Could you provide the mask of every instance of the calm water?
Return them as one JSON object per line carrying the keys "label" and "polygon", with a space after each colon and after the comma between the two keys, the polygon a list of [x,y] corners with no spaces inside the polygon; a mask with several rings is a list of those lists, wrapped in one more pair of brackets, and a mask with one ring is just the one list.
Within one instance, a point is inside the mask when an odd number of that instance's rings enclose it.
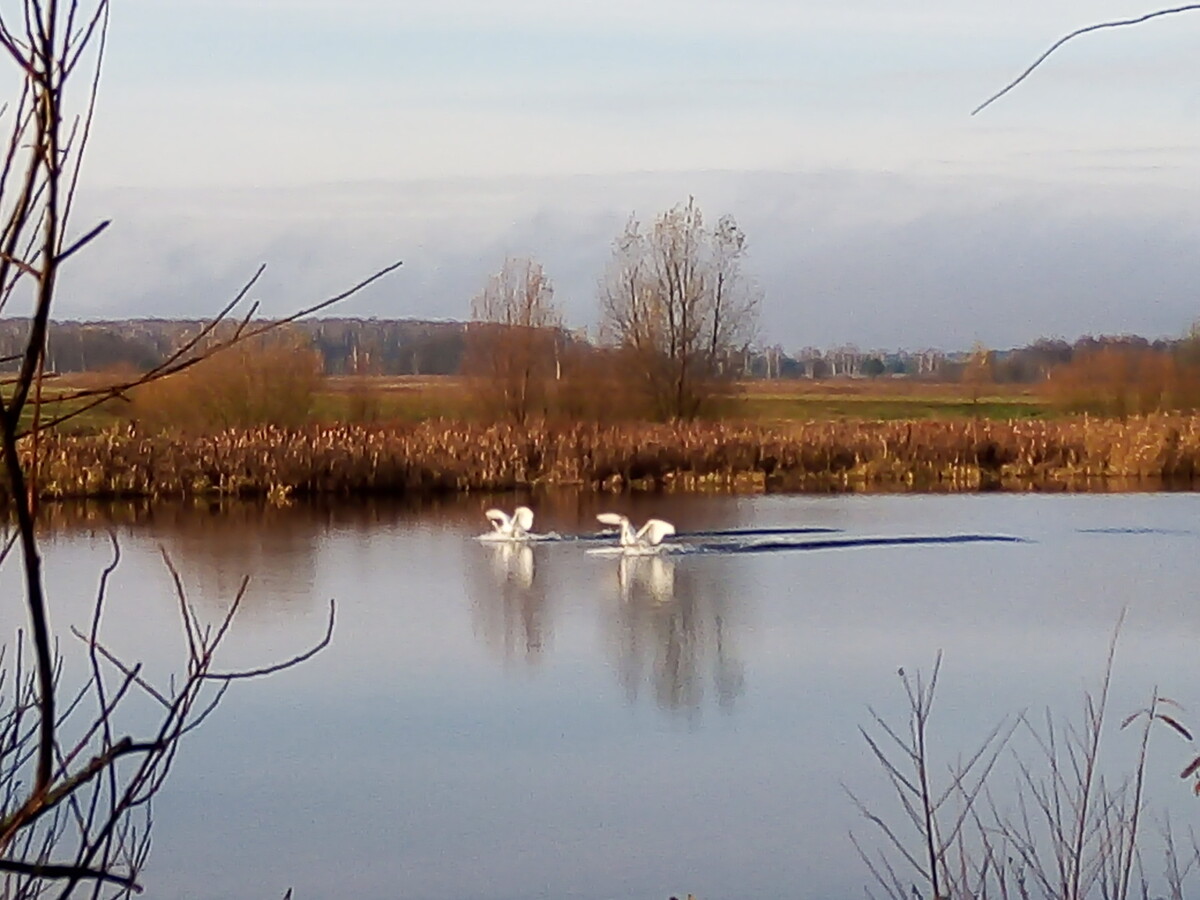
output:
{"label": "calm water", "polygon": [[[226,654],[227,666],[284,659],[320,637],[330,597],[339,602],[335,643],[302,668],[234,689],[213,719],[188,742],[156,811],[155,846],[145,878],[149,897],[277,898],[290,886],[298,898],[650,898],[859,898],[869,877],[846,836],[850,829],[875,842],[840,785],[888,803],[883,781],[857,732],[869,704],[890,717],[904,714],[898,667],[927,669],[939,648],[946,655],[935,725],[946,758],[965,752],[1002,715],[1049,706],[1066,717],[1102,673],[1108,638],[1124,606],[1129,610],[1118,648],[1114,718],[1145,703],[1153,686],[1200,710],[1200,495],[1150,494],[1103,496],[979,496],[562,498],[537,502],[537,531],[592,532],[600,509],[666,517],[683,530],[828,527],[830,538],[1008,536],[1022,541],[843,546],[736,553],[750,539],[725,538],[729,548],[626,563],[589,554],[579,541],[549,542],[516,553],[478,543],[486,501],[474,498],[417,513],[389,507],[156,513],[152,519],[116,526],[124,557],[112,587],[105,639],[164,677],[180,647],[174,602],[159,547],[174,558],[199,609],[217,616],[245,574],[252,586]],[[86,621],[88,598],[111,549],[103,529],[57,528],[45,543],[57,628]],[[1164,738],[1155,792],[1192,822],[1200,811],[1175,776],[1189,750]],[[15,597],[11,566],[3,586]],[[12,602],[2,623],[12,632]]]}

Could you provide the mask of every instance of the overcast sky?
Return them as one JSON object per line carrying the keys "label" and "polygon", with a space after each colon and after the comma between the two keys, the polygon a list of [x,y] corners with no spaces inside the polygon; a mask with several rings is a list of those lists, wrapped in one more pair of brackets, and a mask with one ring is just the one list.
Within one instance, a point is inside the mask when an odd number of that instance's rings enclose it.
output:
{"label": "overcast sky", "polygon": [[633,211],[647,219],[692,194],[710,217],[732,213],[749,235],[748,267],[765,291],[761,338],[788,348],[854,343],[863,347],[1012,346],[1046,335],[1134,332],[1155,336],[1183,333],[1200,310],[1200,12],[1087,35],[1064,46],[1023,85],[976,118],[969,113],[1061,35],[1077,27],[1155,8],[1138,0],[836,0],[114,0],[109,48],[80,214],[114,218],[114,226],[66,280],[58,316],[200,315],[219,306],[260,261],[270,266],[259,294],[270,315],[310,302],[399,257],[404,269],[340,308],[344,315],[464,317],[472,295],[508,254],[531,255],[545,265],[572,326],[595,324],[596,287],[618,230]]}

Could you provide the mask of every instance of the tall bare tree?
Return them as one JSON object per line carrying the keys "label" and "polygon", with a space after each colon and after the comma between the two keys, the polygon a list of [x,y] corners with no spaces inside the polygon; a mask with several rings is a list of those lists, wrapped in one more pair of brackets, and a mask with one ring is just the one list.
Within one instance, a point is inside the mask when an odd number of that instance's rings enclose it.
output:
{"label": "tall bare tree", "polygon": [[551,392],[551,385],[558,376],[559,354],[562,348],[561,318],[555,305],[553,287],[541,264],[529,258],[507,258],[499,272],[490,276],[485,286],[473,299],[464,367],[467,373],[481,378],[479,390],[489,408],[521,424],[540,410],[544,414]]}
{"label": "tall bare tree", "polygon": [[737,368],[730,362],[752,339],[760,297],[740,267],[747,250],[746,237],[732,216],[722,216],[713,228],[706,227],[701,209],[691,198],[659,215],[647,232],[634,215],[615,242],[613,256],[601,286],[600,296],[604,334],[623,351],[655,413],[665,418],[691,418],[698,414],[721,376],[732,376]]}
{"label": "tall bare tree", "polygon": [[[0,457],[12,500],[0,525],[0,564],[20,564],[28,632],[19,629],[14,644],[0,651],[0,891],[6,897],[124,894],[134,890],[149,847],[151,803],[169,773],[182,738],[206,719],[233,680],[269,674],[306,659],[329,640],[333,625],[333,607],[324,639],[292,660],[243,672],[218,672],[214,655],[227,633],[246,586],[232,599],[227,616],[206,625],[187,601],[181,580],[175,579],[184,650],[177,675],[161,688],[148,682],[137,663],[123,661],[104,647],[101,632],[108,580],[121,555],[114,538],[112,564],[99,575],[92,617],[86,628],[76,631],[86,677],[81,687],[63,683],[64,674],[81,668],[62,664],[70,648],[56,642],[38,542],[36,470],[39,432],[130,389],[189,368],[212,354],[281,324],[252,322],[253,308],[221,328],[262,272],[254,275],[239,294],[164,362],[131,380],[73,394],[71,410],[51,418],[42,415],[41,390],[47,335],[60,267],[105,231],[107,221],[76,231],[70,220],[93,116],[109,21],[109,0],[25,0],[0,6],[0,62],[12,63],[16,96],[0,110],[7,137],[0,139],[0,311],[11,313],[14,305],[28,303],[28,334],[14,361],[19,368],[0,393]],[[160,710],[159,723],[141,738],[122,732],[138,694]],[[396,262],[342,294],[305,309],[288,320],[335,302],[396,267]]]}

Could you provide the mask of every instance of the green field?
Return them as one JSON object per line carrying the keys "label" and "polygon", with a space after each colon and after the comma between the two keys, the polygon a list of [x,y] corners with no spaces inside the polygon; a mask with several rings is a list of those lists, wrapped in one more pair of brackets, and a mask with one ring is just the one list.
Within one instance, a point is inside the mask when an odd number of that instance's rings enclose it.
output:
{"label": "green field", "polygon": [[[972,398],[967,387],[956,385],[892,380],[798,381],[745,382],[718,399],[707,418],[768,424],[806,421],[986,418],[995,419],[1045,418],[1057,412],[1045,400],[1020,387],[1006,392],[994,390]],[[323,423],[353,422],[412,423],[438,418],[475,421],[486,418],[472,396],[469,381],[459,377],[380,377],[327,377],[313,400],[310,420]],[[85,412],[61,426],[65,432],[90,432],[138,419],[137,402],[118,398]],[[61,399],[82,388],[94,389],[101,384],[97,376],[83,375],[58,378],[44,386],[43,422],[80,407],[82,402]]]}

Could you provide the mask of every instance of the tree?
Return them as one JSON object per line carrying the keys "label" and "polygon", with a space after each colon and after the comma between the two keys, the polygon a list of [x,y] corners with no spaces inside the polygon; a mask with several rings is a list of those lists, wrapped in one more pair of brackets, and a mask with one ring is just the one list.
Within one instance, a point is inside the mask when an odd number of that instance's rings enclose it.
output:
{"label": "tree", "polygon": [[617,241],[600,293],[604,334],[623,351],[625,362],[657,416],[668,418],[694,418],[711,395],[719,377],[732,377],[738,370],[733,358],[740,355],[753,335],[759,296],[740,268],[747,249],[746,237],[732,216],[722,216],[713,228],[706,228],[700,207],[691,199],[659,215],[647,233],[636,216],[632,216]]}
{"label": "tree", "polygon": [[993,367],[994,363],[994,354],[981,341],[976,341],[963,368],[961,381],[969,389],[972,405],[977,404],[983,390],[994,383]]}
{"label": "tree", "polygon": [[[292,660],[250,671],[221,673],[214,668],[215,656],[245,592],[245,582],[223,618],[206,626],[187,601],[181,581],[175,577],[185,648],[179,672],[163,687],[151,685],[138,665],[120,660],[101,641],[106,584],[121,555],[114,538],[112,564],[99,574],[93,614],[86,629],[73,631],[84,650],[76,665],[63,664],[70,650],[55,641],[39,548],[36,472],[40,432],[134,388],[191,368],[219,349],[233,347],[282,323],[252,323],[253,306],[217,337],[221,326],[257,281],[261,267],[231,302],[162,363],[131,378],[66,395],[66,412],[44,416],[41,395],[49,323],[60,267],[104,232],[107,221],[79,233],[69,226],[91,123],[109,23],[108,0],[26,0],[12,12],[0,11],[0,60],[15,64],[16,97],[3,108],[8,131],[0,173],[0,311],[26,301],[29,306],[28,330],[0,403],[0,458],[11,498],[0,563],[21,565],[27,626],[0,657],[0,869],[5,897],[35,897],[52,889],[60,896],[137,891],[137,877],[149,851],[150,803],[166,781],[182,739],[211,713],[232,681],[276,672],[309,657],[328,642],[333,628],[333,607],[324,639]],[[145,738],[123,733],[127,714],[145,726],[145,705],[146,700],[161,716]],[[396,262],[342,294],[298,312],[284,322],[326,307],[395,268]],[[86,671],[83,685],[69,684],[70,673]]]}
{"label": "tree", "polygon": [[862,374],[873,379],[887,373],[887,367],[882,358],[878,356],[870,356],[863,361],[862,368]]}
{"label": "tree", "polygon": [[552,285],[540,264],[528,258],[508,258],[472,301],[472,323],[468,331],[464,371],[481,379],[479,390],[488,408],[521,424],[538,410],[545,412],[551,391],[549,386],[559,376],[559,353],[562,348],[561,319],[554,303]]}

